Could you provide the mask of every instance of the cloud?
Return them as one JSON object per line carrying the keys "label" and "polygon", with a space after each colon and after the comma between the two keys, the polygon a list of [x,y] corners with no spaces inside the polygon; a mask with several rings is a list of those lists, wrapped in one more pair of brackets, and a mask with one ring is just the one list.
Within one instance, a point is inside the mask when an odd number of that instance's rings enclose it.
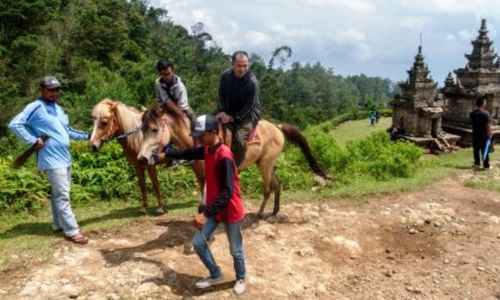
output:
{"label": "cloud", "polygon": [[[471,51],[470,41],[476,38],[482,16],[487,18],[490,39],[496,40],[497,32],[496,28],[500,25],[500,0],[402,0],[398,1],[386,0],[254,0],[250,3],[246,1],[212,0],[152,0],[151,5],[162,7],[168,10],[168,15],[173,22],[188,28],[198,22],[202,22],[217,44],[227,53],[243,49],[267,59],[275,48],[284,45],[290,46],[293,51],[292,61],[307,62],[320,62],[326,67],[332,67],[339,73],[346,75],[362,73],[389,77],[394,80],[406,79],[406,71],[412,62],[419,42],[420,32],[423,36],[426,60],[435,78],[445,78],[446,73],[450,70],[464,65],[464,54]],[[494,45],[500,44],[500,39]]]}
{"label": "cloud", "polygon": [[266,33],[254,31],[249,31],[247,35],[246,40],[253,46],[258,46],[269,45],[269,44],[272,40],[272,38],[268,35]]}
{"label": "cloud", "polygon": [[401,27],[410,29],[414,29],[421,30],[425,27],[430,24],[430,18],[425,16],[402,16],[399,23]]}
{"label": "cloud", "polygon": [[401,0],[402,7],[407,7],[413,9],[417,9],[422,12],[427,12],[435,14],[466,14],[499,19],[498,11],[500,10],[500,1],[496,0],[478,0],[474,1],[466,0],[441,0],[437,1],[433,0],[421,0],[417,1],[411,0]]}

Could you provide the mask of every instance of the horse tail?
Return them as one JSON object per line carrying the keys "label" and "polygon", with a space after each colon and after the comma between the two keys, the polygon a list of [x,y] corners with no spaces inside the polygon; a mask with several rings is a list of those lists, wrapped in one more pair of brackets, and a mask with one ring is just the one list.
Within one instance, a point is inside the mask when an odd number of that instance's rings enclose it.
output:
{"label": "horse tail", "polygon": [[325,180],[329,178],[323,168],[319,166],[318,162],[312,154],[309,144],[304,136],[297,127],[289,124],[284,123],[284,124],[277,125],[279,129],[283,132],[287,139],[299,147],[306,158],[311,169],[315,174],[321,177]]}

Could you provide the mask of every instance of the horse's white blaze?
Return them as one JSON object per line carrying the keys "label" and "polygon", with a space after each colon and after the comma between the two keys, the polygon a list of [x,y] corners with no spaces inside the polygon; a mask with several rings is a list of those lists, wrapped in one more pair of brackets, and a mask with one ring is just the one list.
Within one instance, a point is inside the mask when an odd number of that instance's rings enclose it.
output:
{"label": "horse's white blaze", "polygon": [[95,137],[97,129],[98,121],[99,120],[94,120],[94,125],[92,133],[90,139],[90,141],[93,141]]}

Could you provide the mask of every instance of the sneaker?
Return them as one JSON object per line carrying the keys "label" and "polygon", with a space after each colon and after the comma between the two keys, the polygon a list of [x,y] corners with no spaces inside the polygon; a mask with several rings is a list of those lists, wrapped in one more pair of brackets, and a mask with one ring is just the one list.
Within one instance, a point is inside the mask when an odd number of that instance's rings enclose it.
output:
{"label": "sneaker", "polygon": [[484,167],[484,170],[492,170],[492,166],[487,166],[489,167]]}
{"label": "sneaker", "polygon": [[245,284],[245,280],[243,279],[238,279],[235,284],[233,289],[235,293],[235,294],[239,295],[243,293],[244,292],[246,287]]}
{"label": "sneaker", "polygon": [[480,169],[480,165],[473,164],[472,167],[473,170],[479,170]]}
{"label": "sneaker", "polygon": [[209,277],[195,283],[195,286],[199,289],[204,289],[224,282],[224,279],[222,275],[218,276],[220,277],[214,278]]}
{"label": "sneaker", "polygon": [[171,158],[167,158],[167,163],[166,161],[167,168],[174,168],[179,165],[179,161]]}
{"label": "sneaker", "polygon": [[184,166],[188,166],[193,164],[196,161],[194,160],[179,160],[179,164]]}

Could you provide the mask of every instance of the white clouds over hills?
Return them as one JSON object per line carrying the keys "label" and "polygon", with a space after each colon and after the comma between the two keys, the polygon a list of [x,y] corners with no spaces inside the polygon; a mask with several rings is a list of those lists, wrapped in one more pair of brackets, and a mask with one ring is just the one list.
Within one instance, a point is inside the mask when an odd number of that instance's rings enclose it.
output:
{"label": "white clouds over hills", "polygon": [[476,37],[482,17],[487,18],[488,28],[495,45],[500,49],[500,36],[497,36],[497,29],[500,25],[500,1],[496,0],[399,0],[260,0],[248,1],[232,0],[153,0],[150,5],[165,8],[173,22],[189,28],[197,22],[202,22],[217,44],[228,53],[241,49],[255,53],[267,60],[275,48],[285,44],[293,49],[292,61],[309,62],[313,63],[318,61],[327,67],[333,67],[335,72],[345,75],[362,73],[387,77],[396,80],[406,79],[406,70],[410,68],[422,33],[424,54],[433,76],[439,82],[443,81],[447,72],[465,65],[464,54],[471,51],[470,40]]}

